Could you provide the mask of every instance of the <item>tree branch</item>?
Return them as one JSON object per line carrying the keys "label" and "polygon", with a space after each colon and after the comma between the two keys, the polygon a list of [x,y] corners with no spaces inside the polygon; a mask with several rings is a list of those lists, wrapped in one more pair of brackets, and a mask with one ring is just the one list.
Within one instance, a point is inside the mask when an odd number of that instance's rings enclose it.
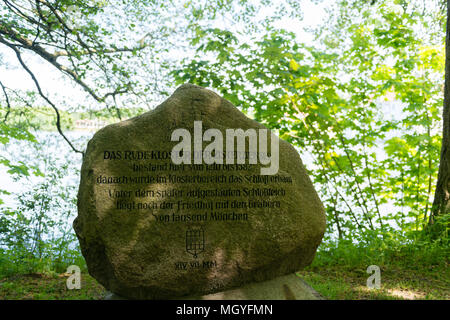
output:
{"label": "tree branch", "polygon": [[4,117],[3,122],[5,123],[9,115],[11,110],[11,106],[10,102],[9,97],[6,91],[6,88],[0,80],[0,85],[4,94],[7,105],[7,111]]}
{"label": "tree branch", "polygon": [[[132,52],[136,50],[141,50],[148,46],[146,45],[142,47],[141,46],[133,48],[128,48],[126,47],[122,48],[118,48],[103,50],[96,50],[91,48],[87,50],[81,52],[77,52],[77,54],[81,55],[102,54],[116,53],[123,52]],[[62,50],[60,51],[56,51],[52,54],[55,58],[67,56],[72,55],[66,50]]]}
{"label": "tree branch", "polygon": [[[31,50],[50,63],[59,70],[68,75],[98,102],[104,102],[109,96],[113,96],[129,92],[128,88],[124,89],[117,88],[113,92],[109,92],[100,97],[87,83],[85,83],[75,71],[63,65],[57,61],[57,58],[61,56],[71,56],[67,51],[60,51],[52,54],[40,45],[22,36],[17,32],[11,28],[6,27],[6,23],[0,19],[0,33],[7,36],[20,43],[20,47]],[[7,41],[2,37],[0,35],[0,42],[10,47],[14,47],[19,45]],[[115,49],[107,50],[111,53],[115,50],[118,52],[132,51],[134,49],[125,48],[120,49]],[[90,51],[86,51],[85,54],[92,54],[100,52],[92,49]]]}
{"label": "tree branch", "polygon": [[0,41],[10,47],[15,53],[18,60],[21,65],[30,76],[32,79],[37,89],[40,96],[54,109],[56,116],[56,126],[59,133],[63,138],[69,145],[74,152],[80,153],[84,156],[84,152],[77,149],[72,143],[66,136],[63,132],[61,128],[61,117],[58,109],[55,105],[43,92],[37,79],[33,73],[24,62],[21,55],[20,51],[13,45],[11,45],[7,42],[2,42],[3,38],[0,37]]}

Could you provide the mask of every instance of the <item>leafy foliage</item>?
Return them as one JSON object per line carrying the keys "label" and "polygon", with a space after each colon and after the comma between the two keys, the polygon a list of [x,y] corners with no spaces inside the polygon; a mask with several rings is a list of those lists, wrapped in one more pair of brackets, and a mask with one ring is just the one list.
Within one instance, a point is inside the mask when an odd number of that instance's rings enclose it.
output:
{"label": "leafy foliage", "polygon": [[330,10],[330,25],[315,32],[320,45],[308,46],[292,33],[282,29],[271,28],[264,34],[245,35],[216,28],[202,28],[191,41],[197,48],[197,56],[186,59],[183,67],[171,73],[178,83],[189,82],[214,88],[224,96],[256,119],[279,133],[280,137],[297,146],[304,158],[309,160],[307,164],[327,211],[329,224],[328,237],[360,241],[366,241],[380,234],[386,239],[397,236],[401,240],[415,238],[428,222],[439,159],[441,94],[444,75],[443,42],[438,23],[428,35],[419,30],[430,27],[429,20],[440,14],[439,7],[423,7],[425,14],[420,14],[416,3],[408,4],[401,1],[377,1],[375,6],[368,6],[356,1],[341,1],[338,5]]}
{"label": "leafy foliage", "polygon": [[42,143],[22,141],[23,151],[18,151],[16,146],[10,146],[9,150],[16,154],[16,158],[27,158],[28,166],[34,166],[41,173],[33,179],[28,175],[23,175],[19,177],[24,185],[27,180],[30,187],[22,190],[15,194],[16,205],[12,208],[4,206],[0,210],[0,254],[2,261],[0,265],[0,274],[6,275],[16,273],[48,272],[52,271],[65,272],[68,265],[76,263],[84,267],[84,262],[80,256],[79,250],[71,224],[76,212],[76,186],[69,181],[64,181],[67,177],[73,175],[77,171],[71,163],[64,163],[65,159],[61,159],[59,155],[50,155],[42,152],[44,148],[59,148],[50,134],[50,139],[41,137]]}

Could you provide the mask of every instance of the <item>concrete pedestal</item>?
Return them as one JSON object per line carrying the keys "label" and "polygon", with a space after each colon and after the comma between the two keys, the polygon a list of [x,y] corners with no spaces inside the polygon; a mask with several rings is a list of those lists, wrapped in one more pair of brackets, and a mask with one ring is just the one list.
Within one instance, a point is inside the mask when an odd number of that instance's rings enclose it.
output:
{"label": "concrete pedestal", "polygon": [[[294,274],[292,274],[261,282],[248,284],[243,287],[221,292],[200,296],[180,297],[180,299],[197,300],[323,300],[324,298],[311,287],[302,279],[298,276]],[[122,300],[126,299],[119,296],[113,293],[108,292],[104,300]]]}

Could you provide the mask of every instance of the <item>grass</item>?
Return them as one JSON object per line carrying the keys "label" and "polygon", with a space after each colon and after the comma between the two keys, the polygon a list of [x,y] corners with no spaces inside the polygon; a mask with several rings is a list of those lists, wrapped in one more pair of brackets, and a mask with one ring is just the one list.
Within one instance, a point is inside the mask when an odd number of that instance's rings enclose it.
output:
{"label": "grass", "polygon": [[[444,275],[438,270],[426,270],[426,272],[419,272],[415,270],[393,269],[381,270],[381,289],[370,289],[365,285],[368,275],[364,270],[343,268],[339,266],[322,269],[312,267],[297,273],[326,299],[339,300],[392,300],[439,299],[450,300],[450,287],[448,277]],[[11,276],[0,280],[0,300],[96,300],[103,299],[106,293],[105,289],[86,273],[82,273],[81,290],[68,290],[66,286],[67,274],[56,275],[32,274]]]}
{"label": "grass", "polygon": [[103,299],[106,293],[105,289],[86,273],[82,273],[81,278],[81,289],[75,289],[71,290],[67,289],[66,282],[69,275],[65,274],[59,274],[49,275],[37,273],[31,273],[33,274],[17,275],[8,277],[0,280],[0,300],[96,300]]}
{"label": "grass", "polygon": [[358,269],[353,270],[337,267],[332,267],[325,269],[320,269],[308,268],[308,270],[300,271],[298,274],[326,299],[337,300],[405,300],[429,299],[450,300],[450,288],[448,278],[444,279],[441,275],[428,272],[420,272],[413,270],[395,269],[385,270],[381,269],[381,289],[371,289],[367,287],[366,282],[369,275],[363,270]]}
{"label": "grass", "polygon": [[[351,243],[342,242],[338,245],[330,246],[319,251],[312,265],[297,274],[327,299],[340,300],[370,299],[403,300],[430,299],[450,300],[450,292],[449,248],[447,243],[437,243],[400,245],[386,242],[364,246],[358,246]],[[381,275],[381,289],[371,289],[367,287],[367,278],[371,275],[366,272],[369,265],[376,265],[380,267]]]}
{"label": "grass", "polygon": [[[449,251],[448,245],[434,244],[400,246],[383,244],[381,245],[361,246],[343,242],[338,245],[327,247],[323,246],[317,254],[313,264],[298,274],[326,299],[341,300],[374,299],[398,300],[431,299],[450,300],[450,284]],[[103,299],[106,293],[105,289],[86,273],[81,273],[81,290],[68,290],[66,284],[69,274],[45,273],[17,274],[0,277],[0,300],[6,299],[13,300],[19,299],[72,300],[96,300]],[[369,265],[378,265],[381,270],[381,289],[369,289],[366,284],[367,279],[370,275],[365,271]]]}

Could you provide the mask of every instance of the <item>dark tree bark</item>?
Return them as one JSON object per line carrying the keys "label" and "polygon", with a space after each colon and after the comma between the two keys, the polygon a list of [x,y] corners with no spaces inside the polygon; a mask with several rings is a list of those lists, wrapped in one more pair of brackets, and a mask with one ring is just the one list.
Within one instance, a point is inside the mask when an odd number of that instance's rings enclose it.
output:
{"label": "dark tree bark", "polygon": [[447,0],[447,23],[446,27],[445,74],[444,96],[443,111],[443,132],[441,150],[440,163],[438,175],[438,179],[436,187],[432,210],[429,221],[429,228],[434,229],[437,218],[450,212],[450,42],[449,44],[450,38],[450,0]]}

